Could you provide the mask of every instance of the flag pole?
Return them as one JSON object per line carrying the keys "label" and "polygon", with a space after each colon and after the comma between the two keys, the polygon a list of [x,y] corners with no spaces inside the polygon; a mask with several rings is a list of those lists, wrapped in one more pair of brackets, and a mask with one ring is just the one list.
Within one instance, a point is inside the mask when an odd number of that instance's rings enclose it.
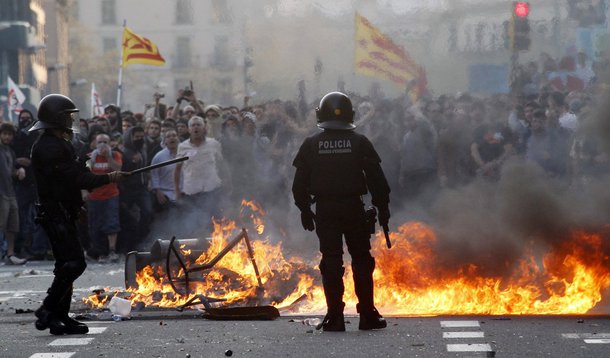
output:
{"label": "flag pole", "polygon": [[8,97],[6,108],[8,113],[8,118],[11,123],[12,123],[12,111],[10,103],[11,99],[10,90],[10,76],[11,75],[7,76],[7,82],[6,87],[7,85],[7,91],[9,95],[9,99]]}
{"label": "flag pole", "polygon": [[[117,98],[116,102],[116,106],[120,109],[121,101],[122,83],[123,63],[123,59],[124,45],[121,40],[121,49],[120,62],[118,78]],[[123,34],[125,30],[126,26],[126,19],[124,19],[123,24],[123,32],[121,35],[121,39],[123,39]]]}
{"label": "flag pole", "polygon": [[92,118],[96,116],[98,112],[97,109],[97,102],[95,98],[95,93],[97,92],[95,88],[95,84],[96,83],[92,82],[91,87],[90,99],[91,111],[91,115],[90,117]]}

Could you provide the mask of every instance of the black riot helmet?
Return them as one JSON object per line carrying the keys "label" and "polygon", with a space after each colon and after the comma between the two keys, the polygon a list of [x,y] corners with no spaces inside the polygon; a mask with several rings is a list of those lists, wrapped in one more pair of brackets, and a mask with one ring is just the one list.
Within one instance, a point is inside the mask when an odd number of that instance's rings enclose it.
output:
{"label": "black riot helmet", "polygon": [[324,129],[349,130],[353,130],[355,126],[353,122],[355,112],[353,110],[351,101],[348,96],[340,92],[330,92],[321,99],[319,107],[316,108],[316,116],[318,120],[317,126]]}
{"label": "black riot helmet", "polygon": [[69,130],[78,134],[79,126],[79,111],[71,99],[60,94],[51,94],[44,97],[40,102],[38,108],[38,120],[29,131],[33,131],[41,129],[54,128]]}

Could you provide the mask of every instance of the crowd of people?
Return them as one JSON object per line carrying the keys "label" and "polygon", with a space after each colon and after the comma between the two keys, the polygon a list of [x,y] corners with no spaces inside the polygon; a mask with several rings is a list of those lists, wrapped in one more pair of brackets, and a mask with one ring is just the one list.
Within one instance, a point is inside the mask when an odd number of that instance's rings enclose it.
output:
{"label": "crowd of people", "polygon": [[[154,103],[138,114],[107,105],[103,116],[80,120],[80,132],[72,138],[80,160],[86,162],[93,172],[101,174],[119,170],[127,172],[178,157],[189,156],[187,161],[131,176],[119,184],[110,184],[82,194],[85,204],[81,213],[79,234],[89,260],[100,262],[119,260],[121,254],[146,247],[150,239],[161,231],[175,235],[206,235],[212,228],[212,218],[235,217],[243,199],[255,201],[268,211],[273,211],[272,220],[278,227],[286,224],[292,201],[290,185],[294,169],[291,164],[303,139],[317,131],[315,109],[318,102],[274,100],[252,106],[247,98],[238,106],[205,105],[191,90],[179,90],[174,105],[161,104],[163,95],[153,94]],[[392,190],[390,206],[398,210],[424,195],[461,187],[478,178],[492,182],[500,178],[503,164],[510,158],[520,158],[540,166],[547,176],[573,183],[585,177],[610,174],[610,152],[587,124],[595,120],[594,110],[600,103],[600,83],[595,66],[581,55],[563,58],[558,64],[548,56],[517,69],[513,78],[511,93],[481,97],[466,93],[436,96],[427,93],[413,103],[408,96],[392,99],[348,93],[354,105],[356,129],[369,138],[382,158],[382,166]],[[6,264],[23,264],[27,260],[48,258],[49,252],[45,237],[35,220],[35,186],[30,166],[29,153],[38,133],[27,131],[36,119],[35,113],[20,111],[16,125],[5,122],[0,126],[0,228],[4,235],[4,245],[0,247]]]}

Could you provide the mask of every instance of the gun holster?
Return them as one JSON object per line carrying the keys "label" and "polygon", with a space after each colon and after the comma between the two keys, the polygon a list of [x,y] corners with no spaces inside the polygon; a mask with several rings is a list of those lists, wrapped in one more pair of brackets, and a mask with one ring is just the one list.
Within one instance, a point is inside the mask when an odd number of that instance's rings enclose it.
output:
{"label": "gun holster", "polygon": [[43,205],[36,203],[35,206],[35,214],[36,214],[34,219],[36,224],[40,224],[49,220],[48,214],[45,211]]}
{"label": "gun holster", "polygon": [[365,210],[365,219],[366,225],[370,234],[374,234],[376,230],[377,215],[377,211],[374,207],[370,207]]}

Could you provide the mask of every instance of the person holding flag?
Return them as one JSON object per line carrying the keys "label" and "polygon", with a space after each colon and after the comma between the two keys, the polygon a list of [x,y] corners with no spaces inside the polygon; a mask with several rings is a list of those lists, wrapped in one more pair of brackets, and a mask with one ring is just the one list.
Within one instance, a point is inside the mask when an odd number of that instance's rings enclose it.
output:
{"label": "person holding flag", "polygon": [[13,116],[13,112],[18,113],[24,108],[22,106],[26,99],[24,94],[11,78],[8,75],[7,79],[8,89],[8,117],[10,121],[13,121],[12,114]]}

